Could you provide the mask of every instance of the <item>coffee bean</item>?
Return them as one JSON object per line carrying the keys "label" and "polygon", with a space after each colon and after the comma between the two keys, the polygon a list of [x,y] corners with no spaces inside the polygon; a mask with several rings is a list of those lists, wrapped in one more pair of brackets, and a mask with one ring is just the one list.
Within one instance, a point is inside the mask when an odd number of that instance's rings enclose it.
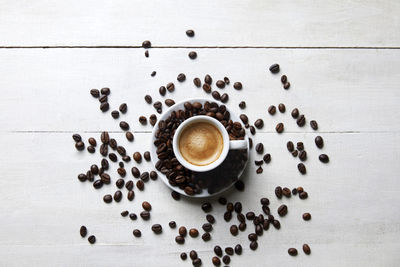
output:
{"label": "coffee bean", "polygon": [[228,77],[224,77],[224,79],[223,79],[226,85],[229,85],[230,83],[230,81]]}
{"label": "coffee bean", "polygon": [[212,79],[210,75],[208,74],[207,74],[204,79],[204,82],[209,85],[213,84],[212,83]]}
{"label": "coffee bean", "polygon": [[206,220],[210,223],[212,224],[215,223],[215,219],[213,215],[209,214],[206,215]]}
{"label": "coffee bean", "polygon": [[295,195],[297,195],[298,192],[296,188],[293,188],[292,190],[292,194]]}
{"label": "coffee bean", "polygon": [[[256,132],[255,128],[253,127],[255,126],[250,126],[250,131],[253,136]],[[250,142],[250,137],[249,140]],[[250,148],[251,148],[251,147],[250,146]]]}
{"label": "coffee bean", "polygon": [[281,102],[278,106],[279,111],[282,113],[284,113],[286,110],[286,108],[284,104],[282,103]]}
{"label": "coffee bean", "polygon": [[132,167],[131,171],[132,175],[136,178],[139,178],[140,176],[140,172],[138,168],[136,167]]}
{"label": "coffee bean", "polygon": [[106,88],[103,88],[99,91],[101,91],[101,94],[105,95],[109,95],[111,91],[110,88],[104,87]]}
{"label": "coffee bean", "polygon": [[111,180],[110,176],[106,173],[104,173],[100,175],[101,179],[101,181],[105,184],[109,184]]}
{"label": "coffee bean", "polygon": [[307,159],[307,152],[303,150],[303,152],[302,150],[299,154],[299,159],[302,161],[306,161]]}
{"label": "coffee bean", "polygon": [[144,210],[149,211],[153,208],[152,207],[150,203],[146,201],[144,201],[143,203],[142,201],[142,206]]}
{"label": "coffee bean", "polygon": [[190,37],[194,37],[195,33],[193,30],[187,30],[186,33],[187,36]]}
{"label": "coffee bean", "polygon": [[152,77],[154,77],[156,75],[156,71],[152,71],[151,76]]}
{"label": "coffee bean", "polygon": [[282,133],[284,130],[284,124],[282,123],[278,123],[275,128],[277,132],[278,133]]}
{"label": "coffee bean", "polygon": [[256,166],[261,166],[263,164],[263,160],[259,160],[257,161],[258,160],[254,161]]}
{"label": "coffee bean", "polygon": [[268,107],[268,112],[270,115],[274,115],[276,112],[276,107],[273,105],[272,105]]}
{"label": "coffee bean", "polygon": [[99,189],[103,186],[103,182],[100,180],[96,180],[93,184],[93,186],[95,189]]}
{"label": "coffee bean", "polygon": [[318,130],[318,124],[315,120],[311,120],[310,123],[311,128],[314,130]]}
{"label": "coffee bean", "polygon": [[145,48],[150,48],[151,46],[151,42],[149,40],[145,40],[144,42],[143,40],[142,47]]}
{"label": "coffee bean", "polygon": [[136,182],[136,187],[141,191],[145,190],[144,189],[144,182],[141,180],[140,180]]}
{"label": "coffee bean", "polygon": [[296,108],[294,108],[291,113],[291,116],[295,119],[297,119],[299,115],[299,110]]}
{"label": "coffee bean", "polygon": [[189,231],[189,235],[193,238],[197,237],[199,235],[199,231],[197,229],[193,228],[192,227]]}
{"label": "coffee bean", "polygon": [[275,74],[279,72],[280,70],[279,64],[274,64],[269,67],[270,72]]}
{"label": "coffee bean", "polygon": [[211,240],[211,236],[210,233],[207,232],[203,234],[202,237],[203,241],[207,241]]}
{"label": "coffee bean", "polygon": [[227,212],[224,213],[224,219],[227,223],[228,222],[231,220],[232,216],[232,212],[227,211]]}
{"label": "coffee bean", "polygon": [[146,95],[144,98],[147,103],[150,104],[152,103],[152,97],[150,95]]}
{"label": "coffee bean", "polygon": [[261,174],[263,172],[263,168],[261,166],[257,168],[256,172],[257,174]]}
{"label": "coffee bean", "polygon": [[246,218],[249,220],[253,220],[255,217],[255,213],[251,211],[246,213]]}
{"label": "coffee bean", "polygon": [[127,104],[126,103],[122,103],[119,107],[119,111],[124,114],[125,113],[127,112]]}
{"label": "coffee bean", "polygon": [[87,228],[85,226],[81,226],[80,229],[80,233],[81,237],[84,237],[82,238],[86,237],[87,233]]}
{"label": "coffee bean", "polygon": [[119,190],[117,190],[114,194],[114,199],[116,202],[120,202],[122,198],[122,192]]}
{"label": "coffee bean", "polygon": [[162,97],[163,96],[166,94],[166,87],[165,86],[161,86],[159,89],[159,93]]}
{"label": "coffee bean", "polygon": [[140,217],[144,220],[149,220],[150,218],[150,212],[146,211],[142,211],[140,214]]}
{"label": "coffee bean", "polygon": [[195,250],[191,250],[189,253],[190,258],[193,260],[197,259],[198,257],[198,255],[196,251]]}
{"label": "coffee bean", "polygon": [[109,103],[107,102],[103,102],[105,103],[101,103],[100,108],[101,111],[104,112],[108,111],[109,109]]}
{"label": "coffee bean", "polygon": [[116,182],[116,184],[117,188],[121,189],[124,185],[125,183],[123,179],[118,179]]}
{"label": "coffee bean", "polygon": [[179,226],[178,232],[180,236],[185,237],[187,235],[187,231],[186,227],[182,226],[180,228]]}
{"label": "coffee bean", "polygon": [[175,87],[174,83],[171,82],[167,84],[166,88],[169,92],[173,92],[175,88]]}
{"label": "coffee bean", "polygon": [[273,222],[272,223],[275,229],[279,230],[281,226],[279,221],[277,220],[273,220]]}
{"label": "coffee bean", "polygon": [[257,249],[258,248],[258,244],[257,241],[252,241],[249,246],[252,251],[253,249],[253,251]]}
{"label": "coffee bean", "polygon": [[140,163],[142,159],[142,157],[140,153],[141,152],[136,152],[133,154],[133,158],[136,162]]}
{"label": "coffee bean", "polygon": [[175,101],[171,99],[166,99],[165,102],[165,104],[169,107],[175,104]]}
{"label": "coffee bean", "polygon": [[122,146],[117,146],[117,149],[116,149],[119,155],[120,154],[122,156],[124,156],[126,153],[126,149]]}
{"label": "coffee bean", "polygon": [[240,90],[242,89],[242,83],[240,82],[235,82],[233,86],[235,88],[233,89]]}
{"label": "coffee bean", "polygon": [[126,211],[121,212],[121,216],[124,217],[128,216],[129,215],[129,211],[125,210]]}
{"label": "coffee bean", "polygon": [[212,231],[212,224],[208,223],[206,223],[202,225],[202,229],[206,232],[208,232]]}
{"label": "coffee bean", "polygon": [[322,147],[323,149],[324,143],[323,138],[321,136],[317,136],[315,139],[315,143],[317,147],[321,149]]}
{"label": "coffee bean", "polygon": [[257,129],[261,129],[264,125],[264,123],[262,119],[257,119],[254,124],[254,125]]}
{"label": "coffee bean", "polygon": [[269,164],[271,160],[271,155],[268,153],[264,155],[263,158],[264,162],[267,164]]}
{"label": "coffee bean", "polygon": [[235,225],[231,225],[230,228],[230,233],[234,236],[236,236],[238,233],[238,227]]}
{"label": "coffee bean", "polygon": [[216,86],[221,89],[225,87],[225,82],[221,80],[219,80],[216,82]]}
{"label": "coffee bean", "polygon": [[297,157],[298,156],[298,152],[299,151],[296,150],[292,151],[292,155],[293,157]]}
{"label": "coffee bean", "polygon": [[290,82],[286,82],[285,84],[284,82],[283,88],[287,90],[288,89],[290,88]]}
{"label": "coffee bean", "polygon": [[126,182],[125,186],[127,190],[131,191],[133,189],[134,185],[134,184],[132,180],[130,180]]}
{"label": "coffee bean", "polygon": [[279,215],[280,216],[282,217],[286,215],[288,211],[288,209],[286,205],[282,204],[283,205],[279,206],[277,211]]}
{"label": "coffee bean", "polygon": [[324,154],[320,154],[322,155],[319,155],[319,160],[323,163],[328,163],[329,162],[329,158],[328,155]]}
{"label": "coffee bean", "polygon": [[82,182],[85,182],[87,179],[87,175],[86,175],[82,173],[78,175],[78,180]]}
{"label": "coffee bean", "polygon": [[157,120],[157,118],[155,114],[151,114],[149,118],[149,121],[152,126],[154,126],[156,124]]}
{"label": "coffee bean", "polygon": [[109,155],[108,155],[110,160],[113,162],[117,162],[118,160],[118,159],[115,153],[109,153]]}
{"label": "coffee bean", "polygon": [[231,247],[226,247],[225,249],[225,253],[231,256],[234,254],[234,249]]}
{"label": "coffee bean", "polygon": [[145,53],[144,53],[146,58],[150,57],[149,56],[149,51],[147,50],[146,49]]}
{"label": "coffee bean", "polygon": [[173,192],[172,190],[171,195],[174,200],[180,200],[180,194],[178,192],[174,191]]}
{"label": "coffee bean", "polygon": [[220,266],[221,265],[221,261],[220,260],[218,257],[214,256],[213,258],[212,256],[212,264],[215,266]]}
{"label": "coffee bean", "polygon": [[306,121],[304,115],[300,115],[297,120],[296,122],[299,127],[303,127],[305,125]]}
{"label": "coffee bean", "polygon": [[285,187],[282,189],[282,195],[288,198],[292,197],[291,196],[291,190],[289,188]]}
{"label": "coffee bean", "polygon": [[159,224],[155,224],[151,226],[152,231],[156,234],[158,234],[162,233],[162,226]]}
{"label": "coffee bean", "polygon": [[220,99],[222,103],[226,103],[229,99],[229,95],[227,93],[223,93],[225,94],[222,94]]}
{"label": "coffee bean", "polygon": [[286,75],[282,75],[281,77],[281,81],[283,84],[287,82],[287,76]]}
{"label": "coffee bean", "polygon": [[213,91],[212,93],[212,97],[216,100],[220,100],[221,98],[221,96],[219,92],[217,91]]}
{"label": "coffee bean", "polygon": [[303,187],[300,186],[295,189],[299,192],[297,193],[300,193],[304,192],[304,191]]}
{"label": "coffee bean", "polygon": [[105,195],[104,194],[103,201],[106,203],[111,203],[112,201],[112,196],[109,194]]}
{"label": "coffee bean", "polygon": [[221,257],[223,254],[222,250],[220,246],[216,245],[214,248],[214,252],[217,256]]}
{"label": "coffee bean", "polygon": [[298,148],[296,149],[300,151],[304,150],[304,146],[303,142],[297,142],[296,148]]}
{"label": "coffee bean", "polygon": [[99,102],[102,103],[106,103],[108,100],[108,96],[107,95],[103,95],[99,98]]}
{"label": "coffee bean", "polygon": [[311,214],[309,213],[304,213],[302,216],[303,220],[308,221],[311,219]]}
{"label": "coffee bean", "polygon": [[304,164],[303,163],[299,163],[297,166],[298,169],[301,174],[305,175],[306,173],[306,168]]}
{"label": "coffee bean", "polygon": [[303,200],[308,198],[308,193],[304,191],[304,192],[299,193],[299,198]]}
{"label": "coffee bean", "polygon": [[220,197],[218,200],[218,202],[222,205],[226,205],[227,201],[228,200],[224,197]]}
{"label": "coffee bean", "polygon": [[110,147],[115,150],[115,148],[116,150],[118,145],[117,142],[114,138],[111,138],[109,142]]}
{"label": "coffee bean", "polygon": [[139,123],[143,125],[146,125],[147,123],[147,118],[144,116],[140,116],[139,119]]}
{"label": "coffee bean", "polygon": [[240,222],[238,229],[239,227],[240,232],[241,230],[242,232],[246,230],[246,225],[247,227],[246,223],[242,222],[241,224]]}
{"label": "coffee bean", "polygon": [[82,139],[80,135],[78,134],[73,134],[72,137],[75,142],[79,142],[83,140]]}
{"label": "coffee bean", "polygon": [[94,98],[98,98],[100,94],[99,90],[97,89],[92,89],[91,88],[90,93]]}
{"label": "coffee bean", "polygon": [[241,113],[240,118],[244,124],[247,124],[248,122],[248,117],[244,114],[242,114]]}
{"label": "coffee bean", "polygon": [[241,213],[242,209],[242,204],[240,202],[236,202],[234,205],[234,211],[237,213]]}
{"label": "coffee bean", "polygon": [[130,213],[129,215],[130,219],[134,221],[137,220],[137,215],[134,213]]}
{"label": "coffee bean", "polygon": [[296,256],[298,254],[297,249],[293,248],[289,248],[288,250],[288,254],[291,256]]}
{"label": "coffee bean", "polygon": [[278,186],[275,188],[275,194],[278,199],[281,199],[282,197],[282,187]]}
{"label": "coffee bean", "polygon": [[225,255],[222,259],[222,260],[225,264],[229,264],[230,262],[230,257],[227,255]]}
{"label": "coffee bean", "polygon": [[119,118],[119,114],[120,116],[119,111],[115,110],[111,112],[111,114],[112,118],[116,119]]}
{"label": "coffee bean", "polygon": [[77,141],[79,142],[76,142],[75,146],[78,151],[82,151],[85,147],[84,143],[81,141]]}
{"label": "coffee bean", "polygon": [[133,231],[133,235],[138,238],[139,237],[141,237],[141,231],[138,229],[134,229]]}
{"label": "coffee bean", "polygon": [[195,51],[191,51],[191,53],[190,51],[188,55],[190,59],[196,59],[197,57],[197,53]]}
{"label": "coffee bean", "polygon": [[121,121],[119,125],[121,129],[127,131],[125,130],[129,130],[129,128],[130,128],[128,123],[124,121]]}
{"label": "coffee bean", "polygon": [[302,246],[304,252],[306,255],[310,255],[311,251],[311,250],[308,244],[303,244],[303,248]]}
{"label": "coffee bean", "polygon": [[237,218],[240,223],[244,223],[246,219],[245,215],[241,214],[243,213],[238,213],[240,214],[237,214]]}
{"label": "coffee bean", "polygon": [[264,150],[264,148],[263,143],[258,143],[255,148],[255,149],[258,154],[262,154]]}
{"label": "coffee bean", "polygon": [[212,210],[212,206],[211,203],[207,202],[206,202],[204,203],[203,203],[201,207],[204,212],[210,212]]}
{"label": "coffee bean", "polygon": [[197,78],[194,78],[193,82],[196,87],[200,88],[201,86],[201,80],[200,79],[196,77]]}
{"label": "coffee bean", "polygon": [[186,77],[184,73],[180,73],[179,75],[178,73],[177,80],[180,82],[182,82],[186,80]]}
{"label": "coffee bean", "polygon": [[130,202],[131,201],[133,200],[135,195],[134,192],[135,191],[128,191],[127,198]]}
{"label": "coffee bean", "polygon": [[92,235],[88,237],[88,240],[90,244],[94,244],[96,241],[96,237],[93,235]]}
{"label": "coffee bean", "polygon": [[185,242],[185,241],[184,237],[178,235],[178,236],[175,237],[175,242],[178,244],[184,244]]}
{"label": "coffee bean", "polygon": [[204,85],[203,83],[203,89],[206,93],[210,93],[211,92],[211,88],[209,84],[205,83]]}
{"label": "coffee bean", "polygon": [[245,109],[246,107],[246,102],[245,101],[241,101],[239,104],[239,106],[241,109]]}

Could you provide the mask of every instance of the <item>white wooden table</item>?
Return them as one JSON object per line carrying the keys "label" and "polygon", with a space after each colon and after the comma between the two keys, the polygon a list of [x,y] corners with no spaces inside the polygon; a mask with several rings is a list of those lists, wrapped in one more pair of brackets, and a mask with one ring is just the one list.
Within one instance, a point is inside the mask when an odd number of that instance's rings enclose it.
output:
{"label": "white wooden table", "polygon": [[[191,262],[178,259],[181,252],[196,249],[205,266],[210,266],[213,246],[217,244],[223,247],[241,243],[244,247],[243,256],[232,256],[232,266],[398,266],[400,258],[400,163],[400,122],[398,114],[400,98],[400,3],[396,1],[201,1],[63,1],[4,1],[0,2],[0,142],[2,150],[0,154],[0,266],[191,266]],[[137,193],[134,202],[103,204],[102,195],[117,190],[111,186],[95,191],[89,183],[78,183],[77,174],[100,162],[100,155],[76,152],[71,135],[79,132],[86,140],[93,135],[98,140],[101,130],[109,130],[131,152],[149,150],[151,126],[141,126],[137,119],[140,114],[149,115],[155,111],[142,100],[147,92],[159,101],[158,87],[176,79],[181,71],[189,77],[170,96],[177,101],[190,97],[204,97],[202,90],[195,89],[191,81],[196,76],[203,77],[208,72],[215,80],[228,76],[232,82],[241,81],[245,87],[239,92],[227,87],[230,108],[239,113],[238,102],[247,101],[246,112],[252,121],[260,117],[264,119],[265,127],[255,135],[254,142],[263,142],[273,159],[261,175],[256,175],[253,160],[260,158],[252,150],[251,161],[245,175],[246,189],[244,193],[232,192],[225,194],[232,201],[242,201],[245,211],[256,208],[260,213],[259,198],[269,196],[274,211],[281,202],[289,205],[289,214],[281,219],[282,230],[271,229],[260,238],[258,251],[249,251],[247,237],[252,227],[237,237],[229,235],[229,225],[222,220],[223,207],[216,204],[212,213],[217,219],[210,243],[188,237],[184,246],[175,244],[176,231],[167,226],[172,218],[180,225],[200,228],[206,217],[198,202],[185,199],[177,202],[171,198],[169,189],[159,180],[149,182],[144,192]],[[130,109],[124,117],[134,129],[135,141],[129,145],[115,120],[99,111],[98,102],[89,95],[90,88],[111,87],[110,108],[117,108],[120,103],[127,102]],[[325,140],[324,152],[330,156],[331,162],[324,166],[317,159],[319,152],[313,142],[316,133],[309,127],[298,128],[290,116],[290,110],[297,106],[306,116],[319,122],[319,133]],[[309,157],[307,161],[308,174],[302,177],[296,169],[297,161],[286,150],[287,140],[304,141]],[[273,192],[277,185],[292,187],[301,185],[309,192],[309,199],[301,201],[297,198],[277,200]],[[125,209],[139,213],[142,200],[148,200],[153,204],[152,220],[133,222],[118,215]],[[281,74],[287,74],[292,85],[289,91],[282,90],[278,75],[272,75],[266,68],[276,61],[281,65]],[[82,223],[98,238],[93,246],[78,235]],[[287,112],[270,117],[267,113],[267,106],[281,102],[286,104]],[[164,234],[156,236],[149,229],[154,222],[164,226]],[[147,39],[152,41],[149,58],[145,58],[141,42]],[[281,135],[275,134],[274,125],[281,121],[285,123],[285,132]],[[312,254],[308,257],[300,250],[303,243],[311,244]],[[286,254],[289,246],[300,249],[297,258]],[[132,235],[133,228],[142,229],[143,237],[136,240]],[[302,212],[312,212],[312,221],[304,222],[301,218]],[[190,28],[195,30],[196,38],[188,38],[184,31]],[[192,50],[198,51],[198,58],[193,61],[186,56]],[[152,170],[149,162],[139,164],[141,170]],[[155,78],[149,76],[153,70],[158,71]],[[114,165],[110,172],[117,177]]]}

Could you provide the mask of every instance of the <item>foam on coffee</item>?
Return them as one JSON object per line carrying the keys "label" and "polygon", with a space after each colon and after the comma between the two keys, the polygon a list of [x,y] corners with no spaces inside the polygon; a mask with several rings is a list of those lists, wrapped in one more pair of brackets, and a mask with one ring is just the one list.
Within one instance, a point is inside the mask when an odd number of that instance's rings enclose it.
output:
{"label": "foam on coffee", "polygon": [[218,159],[222,152],[223,148],[223,138],[218,128],[211,124],[206,122],[197,122],[189,125],[184,129],[182,131],[179,138],[179,149],[182,156],[185,160],[194,165],[201,166],[209,165]]}

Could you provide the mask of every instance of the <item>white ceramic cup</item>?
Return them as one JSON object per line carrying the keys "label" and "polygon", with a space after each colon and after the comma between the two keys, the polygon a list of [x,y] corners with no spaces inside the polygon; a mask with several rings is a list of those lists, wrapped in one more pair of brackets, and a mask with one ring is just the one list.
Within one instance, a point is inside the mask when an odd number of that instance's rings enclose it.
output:
{"label": "white ceramic cup", "polygon": [[[174,153],[178,161],[186,168],[196,172],[204,172],[212,170],[219,166],[225,159],[227,157],[229,150],[247,149],[247,140],[229,140],[229,135],[227,131],[223,125],[217,120],[209,116],[199,115],[190,118],[186,120],[176,129],[173,140],[173,147]],[[179,141],[182,130],[194,123],[198,123],[200,122],[206,122],[211,124],[217,128],[221,134],[223,139],[223,149],[218,159],[208,165],[200,166],[192,164],[184,159],[180,152],[179,147]]]}

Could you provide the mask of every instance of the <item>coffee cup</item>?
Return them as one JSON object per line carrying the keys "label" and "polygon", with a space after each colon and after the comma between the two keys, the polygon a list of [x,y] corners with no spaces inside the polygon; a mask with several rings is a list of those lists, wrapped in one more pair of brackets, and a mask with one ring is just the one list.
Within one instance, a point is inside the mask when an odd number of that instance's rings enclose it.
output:
{"label": "coffee cup", "polygon": [[217,120],[209,116],[199,115],[190,118],[184,121],[176,130],[173,139],[173,147],[174,153],[179,163],[188,169],[197,172],[203,172],[210,171],[216,168],[224,161],[228,154],[229,150],[246,149],[248,145],[246,140],[230,140],[228,132],[222,124]]}

